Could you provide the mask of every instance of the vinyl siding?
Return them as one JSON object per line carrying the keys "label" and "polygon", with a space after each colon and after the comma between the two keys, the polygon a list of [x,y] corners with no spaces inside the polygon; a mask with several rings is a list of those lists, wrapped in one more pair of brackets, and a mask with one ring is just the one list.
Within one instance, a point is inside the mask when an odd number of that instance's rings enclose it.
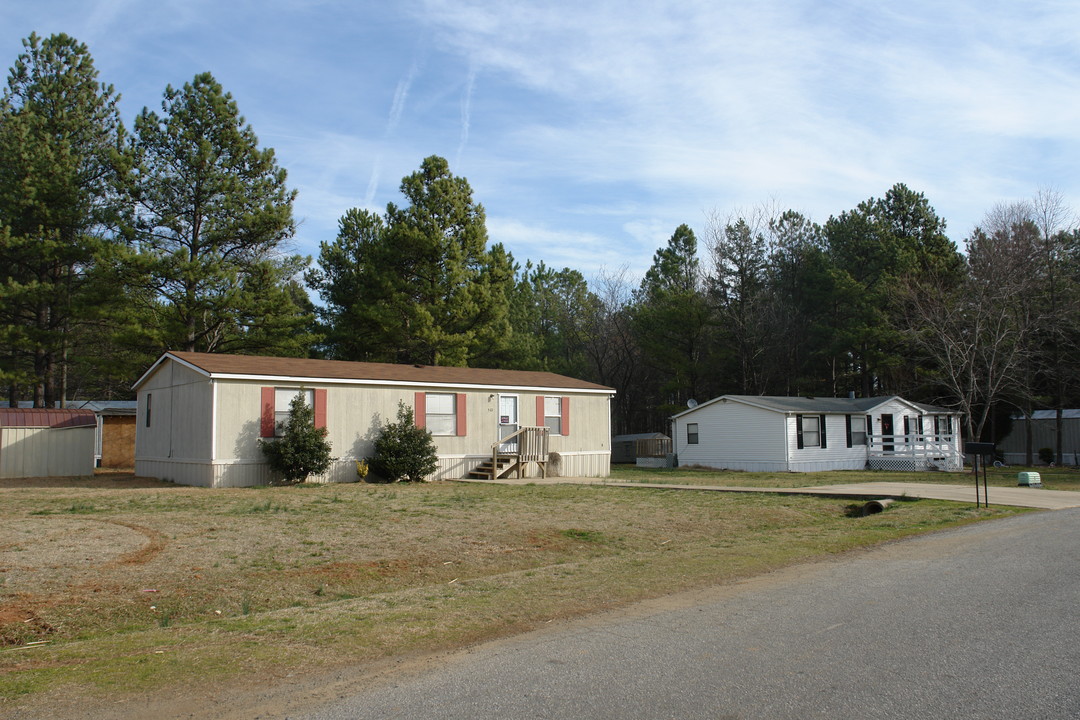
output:
{"label": "vinyl siding", "polygon": [[[676,419],[675,423],[673,445],[680,466],[697,465],[716,468],[758,471],[783,471],[787,469],[784,438],[786,417],[782,414],[730,401],[722,401],[710,404]],[[686,424],[697,422],[699,443],[695,445],[687,443]]]}
{"label": "vinyl siding", "polygon": [[[171,362],[163,364],[139,389],[136,422],[136,457],[161,459],[178,458],[209,459],[211,454],[211,422],[212,408],[211,385],[205,377],[183,366]],[[150,428],[145,427],[147,396],[152,396]]]}
{"label": "vinyl siding", "polygon": [[[273,480],[259,445],[263,387],[326,389],[327,437],[331,444],[334,466],[322,477],[311,481],[351,482],[356,480],[354,460],[372,455],[376,434],[387,422],[396,420],[399,401],[413,408],[417,388],[410,386],[373,386],[235,379],[210,379],[168,360],[139,387],[136,472],[185,484],[219,487],[261,485]],[[565,475],[604,477],[610,473],[609,395],[603,392],[517,392],[520,425],[533,425],[537,398],[550,394],[570,398],[570,436],[551,435],[549,449],[560,456],[550,469]],[[461,477],[487,457],[498,438],[497,396],[504,390],[463,390],[466,427],[465,435],[433,437],[441,460],[433,479]],[[144,428],[146,395],[153,395],[151,428]],[[453,387],[430,392],[453,393]]]}
{"label": "vinyl siding", "polygon": [[794,414],[785,418],[787,433],[787,444],[790,460],[788,470],[795,472],[813,472],[829,470],[856,469],[865,469],[867,461],[867,449],[865,445],[859,445],[847,448],[846,414],[825,414],[826,447],[805,447],[800,450],[797,446],[797,418]]}
{"label": "vinyl siding", "polygon": [[92,475],[94,471],[95,426],[65,428],[29,427],[0,427],[0,478],[45,477],[60,477]]}
{"label": "vinyl siding", "polygon": [[[1013,420],[1009,434],[996,444],[997,450],[1003,454],[1006,461],[1011,464],[1020,464],[1026,461],[1026,420]],[[1038,455],[1039,448],[1049,447],[1056,452],[1056,419],[1037,419],[1032,422],[1032,450],[1033,458],[1036,463],[1041,462]],[[1066,464],[1075,465],[1080,454],[1080,419],[1072,418],[1063,418],[1062,458]]]}
{"label": "vinyl siding", "polygon": [[[312,385],[306,387],[327,389],[327,435],[334,457],[359,458],[371,456],[377,431],[388,422],[396,420],[399,401],[413,407],[415,389],[403,387],[371,387]],[[216,460],[262,460],[258,442],[261,381],[217,381],[218,417],[216,435]],[[607,395],[570,394],[570,436],[554,435],[550,437],[549,450],[560,454],[610,450]],[[491,445],[498,441],[497,392],[472,390],[466,392],[465,412],[467,429],[465,436],[433,436],[439,454],[451,456],[490,455]],[[539,393],[518,393],[520,425],[532,425],[535,421],[535,404]],[[278,383],[274,387],[301,387],[300,384]]]}

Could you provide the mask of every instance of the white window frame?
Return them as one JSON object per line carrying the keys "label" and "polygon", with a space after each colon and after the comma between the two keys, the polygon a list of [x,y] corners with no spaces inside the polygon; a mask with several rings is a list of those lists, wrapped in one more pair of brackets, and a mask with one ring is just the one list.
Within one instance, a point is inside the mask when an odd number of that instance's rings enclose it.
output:
{"label": "white window frame", "polygon": [[[812,414],[802,415],[802,428],[803,448],[821,448],[821,430],[820,423],[822,419],[820,415]],[[808,421],[812,423],[812,429],[807,427]],[[809,439],[813,437],[813,442]]]}
{"label": "white window frame", "polygon": [[562,396],[544,396],[544,420],[545,426],[549,428],[550,435],[562,435]]}
{"label": "white window frame", "polygon": [[[851,441],[852,447],[863,445],[867,445],[866,415],[861,414],[851,414]],[[861,423],[861,430],[856,430],[856,422]],[[805,445],[805,436],[804,443]]]}
{"label": "white window frame", "polygon": [[695,445],[699,444],[699,423],[686,423],[687,441],[687,445]]}
{"label": "white window frame", "polygon": [[455,393],[426,393],[425,402],[425,428],[434,436],[457,436],[457,401]]}

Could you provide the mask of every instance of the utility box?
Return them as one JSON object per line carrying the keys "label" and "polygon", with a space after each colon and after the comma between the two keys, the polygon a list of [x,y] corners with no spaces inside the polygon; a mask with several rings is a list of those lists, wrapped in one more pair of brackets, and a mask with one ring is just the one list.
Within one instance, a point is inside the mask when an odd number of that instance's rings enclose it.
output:
{"label": "utility box", "polygon": [[1040,472],[1020,472],[1018,475],[1018,486],[1027,487],[1042,487]]}

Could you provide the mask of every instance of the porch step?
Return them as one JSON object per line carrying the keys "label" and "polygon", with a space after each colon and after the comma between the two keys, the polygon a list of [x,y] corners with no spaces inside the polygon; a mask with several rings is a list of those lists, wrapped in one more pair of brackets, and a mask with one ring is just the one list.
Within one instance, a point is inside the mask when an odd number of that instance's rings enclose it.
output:
{"label": "porch step", "polygon": [[515,458],[511,456],[499,456],[496,460],[498,465],[493,465],[491,460],[485,460],[468,473],[468,478],[479,479],[485,479],[492,480],[496,479],[515,462]]}

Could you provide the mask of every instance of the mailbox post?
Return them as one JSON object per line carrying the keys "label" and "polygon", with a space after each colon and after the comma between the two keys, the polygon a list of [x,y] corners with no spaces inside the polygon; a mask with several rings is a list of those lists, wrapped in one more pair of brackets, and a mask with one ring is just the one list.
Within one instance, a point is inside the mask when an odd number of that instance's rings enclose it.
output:
{"label": "mailbox post", "polygon": [[987,472],[988,458],[992,458],[995,451],[995,445],[992,443],[976,442],[969,442],[965,444],[965,453],[973,455],[973,461],[975,477],[976,501],[977,508],[980,504],[979,483],[979,478],[980,458],[982,459],[983,483],[983,489],[982,500],[984,505],[988,508],[988,495]]}

